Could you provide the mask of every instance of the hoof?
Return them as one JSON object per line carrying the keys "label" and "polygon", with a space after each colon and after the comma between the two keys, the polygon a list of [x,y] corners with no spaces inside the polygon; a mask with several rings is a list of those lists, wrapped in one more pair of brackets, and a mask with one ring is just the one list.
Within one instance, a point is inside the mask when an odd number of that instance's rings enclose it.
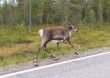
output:
{"label": "hoof", "polygon": [[36,60],[33,61],[35,67],[36,66],[40,66],[38,65]]}
{"label": "hoof", "polygon": [[57,60],[60,59],[56,57],[54,58],[53,59],[53,60]]}
{"label": "hoof", "polygon": [[77,52],[75,52],[75,55],[79,55],[79,53]]}
{"label": "hoof", "polygon": [[56,56],[51,54],[50,53],[50,58],[56,58]]}

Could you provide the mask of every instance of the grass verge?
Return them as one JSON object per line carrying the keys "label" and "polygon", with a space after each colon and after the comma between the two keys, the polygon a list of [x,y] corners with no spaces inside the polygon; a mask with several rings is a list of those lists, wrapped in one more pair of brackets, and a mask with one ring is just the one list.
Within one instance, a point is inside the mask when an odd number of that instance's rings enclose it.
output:
{"label": "grass verge", "polygon": [[[41,40],[40,36],[38,34],[38,27],[33,27],[33,32],[30,34],[24,32],[26,32],[23,27],[19,28],[19,25],[18,28],[8,30],[8,28],[1,27],[0,30],[0,67],[3,67],[9,65],[23,63],[30,61],[32,61],[36,54],[36,49],[39,45]],[[60,49],[58,50],[56,50],[56,45],[52,43],[49,43],[47,49],[51,52],[58,56],[62,55],[68,55],[72,53],[77,49],[77,51],[81,52],[90,49],[105,47],[109,47],[110,45],[110,25],[105,25],[100,27],[92,26],[87,27],[89,26],[80,25],[80,30],[79,32],[74,34],[71,39],[72,44],[73,44],[75,49],[71,48],[70,47],[69,45],[65,44],[64,43],[60,44]],[[40,54],[39,59],[43,59],[48,57],[48,54],[42,50]],[[17,29],[17,33],[16,31]],[[21,32],[22,30],[22,34]],[[20,30],[20,33],[19,31]]]}

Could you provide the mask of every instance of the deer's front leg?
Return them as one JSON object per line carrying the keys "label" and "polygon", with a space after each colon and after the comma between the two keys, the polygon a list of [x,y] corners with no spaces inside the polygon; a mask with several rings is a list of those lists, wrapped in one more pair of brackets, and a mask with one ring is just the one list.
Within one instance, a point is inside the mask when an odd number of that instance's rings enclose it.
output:
{"label": "deer's front leg", "polygon": [[69,38],[65,40],[72,48],[74,47],[71,43]]}
{"label": "deer's front leg", "polygon": [[[66,41],[73,49],[74,47],[71,43],[69,39],[67,39]],[[75,54],[78,55],[79,55],[79,53],[75,51]]]}

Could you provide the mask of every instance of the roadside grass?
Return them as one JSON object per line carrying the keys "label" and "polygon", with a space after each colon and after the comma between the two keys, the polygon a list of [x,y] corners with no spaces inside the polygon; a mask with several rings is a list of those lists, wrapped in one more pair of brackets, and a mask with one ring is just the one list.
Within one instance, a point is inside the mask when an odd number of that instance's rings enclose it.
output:
{"label": "roadside grass", "polygon": [[[28,62],[33,60],[34,56],[35,58],[37,48],[40,44],[41,39],[38,33],[38,29],[41,27],[33,27],[33,32],[30,34],[28,34],[26,30],[22,26],[24,25],[19,25],[22,27],[18,28],[20,27],[18,26],[17,30],[16,28],[9,28],[11,29],[0,26],[0,67],[4,67],[4,66],[16,64]],[[110,25],[108,24],[107,24],[103,26],[98,27],[94,26],[85,26],[81,24],[79,30],[80,28],[80,31],[72,36],[71,41],[74,46],[74,48],[71,48],[68,44],[62,43],[59,45],[60,49],[58,50],[56,50],[56,44],[54,44],[50,42],[47,47],[48,51],[49,51],[58,56],[70,55],[71,54],[76,51],[82,52],[91,49],[105,47],[109,47],[110,45]],[[49,57],[48,53],[47,53],[42,50],[39,56],[39,60],[44,59]],[[54,27],[58,26],[59,27],[61,25],[46,25],[46,27]],[[21,32],[22,30],[22,34]]]}

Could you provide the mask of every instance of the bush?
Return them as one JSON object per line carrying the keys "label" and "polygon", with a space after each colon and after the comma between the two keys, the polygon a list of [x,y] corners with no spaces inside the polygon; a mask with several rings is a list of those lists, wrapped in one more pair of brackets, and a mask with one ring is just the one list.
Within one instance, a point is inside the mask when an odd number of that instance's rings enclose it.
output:
{"label": "bush", "polygon": [[27,32],[26,28],[24,24],[18,24],[15,28],[17,35],[21,37],[25,35]]}
{"label": "bush", "polygon": [[24,24],[20,24],[18,25],[13,29],[10,28],[10,30],[7,28],[1,27],[0,32],[0,46],[4,46],[13,44],[25,42],[25,37],[24,37],[27,33],[27,32],[26,28]]}

